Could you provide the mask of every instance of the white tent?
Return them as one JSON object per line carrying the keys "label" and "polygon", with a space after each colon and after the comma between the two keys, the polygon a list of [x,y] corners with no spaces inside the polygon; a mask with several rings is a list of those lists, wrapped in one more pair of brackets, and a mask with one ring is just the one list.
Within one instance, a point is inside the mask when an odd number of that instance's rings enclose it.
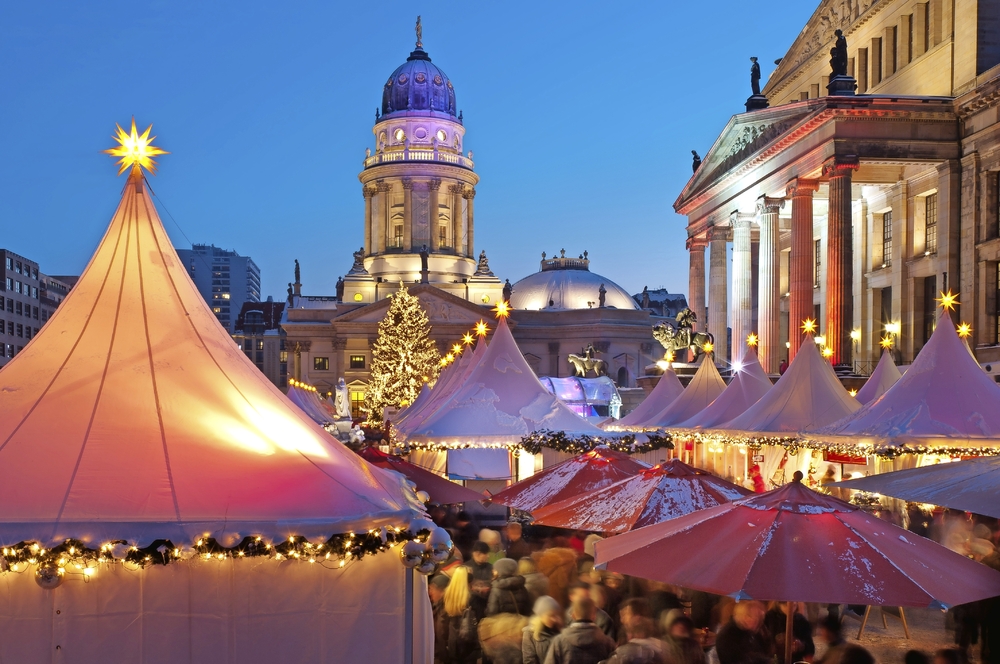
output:
{"label": "white tent", "polygon": [[673,426],[693,417],[703,410],[724,392],[726,385],[719,373],[711,357],[706,354],[703,358],[701,364],[685,390],[674,402],[648,419],[642,426],[646,429],[653,429]]}
{"label": "white tent", "polygon": [[423,421],[426,417],[434,413],[456,390],[462,386],[472,371],[478,364],[488,347],[485,337],[480,337],[471,353],[467,351],[462,354],[458,361],[449,365],[440,376],[425,398],[421,399],[424,393],[423,389],[411,407],[402,412],[393,424],[398,432],[404,436]]}
{"label": "white tent", "polygon": [[510,332],[505,319],[501,318],[490,344],[463,383],[452,391],[433,413],[425,409],[415,427],[404,433],[405,441],[424,441],[448,444],[471,444],[482,445],[515,443],[531,432],[544,429],[562,431],[575,435],[604,435],[602,431],[577,415],[544,388],[522,355]]}
{"label": "white tent", "polygon": [[902,374],[896,366],[890,353],[887,349],[882,355],[875,369],[855,396],[858,402],[864,405],[876,400],[898,381]]}
{"label": "white tent", "polygon": [[806,336],[798,352],[785,372],[770,390],[743,414],[716,428],[755,434],[767,433],[786,434],[819,427],[833,422],[857,410],[861,406],[846,390],[839,381],[828,361],[822,358],[811,336]]}
{"label": "white tent", "polygon": [[333,414],[323,406],[322,402],[317,393],[299,384],[293,384],[290,380],[286,396],[315,422],[322,425],[332,422],[334,419]]}
{"label": "white tent", "polygon": [[[145,662],[186,661],[423,661],[428,655],[429,608],[423,588],[392,551],[343,562],[316,554],[320,564],[279,559],[271,552],[356,531],[363,541],[382,527],[406,526],[417,512],[398,475],[374,468],[338,443],[283,396],[242,353],[202,299],[175,252],[157,214],[141,171],[135,166],[105,236],[77,284],[39,334],[0,373],[0,545],[35,542],[48,571],[63,563],[62,584],[48,591],[34,582],[38,567],[9,552],[0,585],[0,661]],[[193,552],[208,536],[225,548],[249,541],[257,557]],[[164,566],[108,561],[129,555],[130,547],[153,547],[147,555],[173,561]]]}
{"label": "white tent", "polygon": [[698,429],[715,427],[726,423],[745,412],[771,390],[772,384],[769,378],[762,368],[753,349],[748,349],[739,363],[733,364],[733,378],[722,394],[708,406],[693,417],[676,425],[677,428],[688,429]]}
{"label": "white tent", "polygon": [[616,421],[608,423],[605,428],[609,430],[626,430],[632,427],[639,427],[652,416],[668,407],[683,393],[684,389],[672,368],[667,368],[653,389],[635,409],[624,417]]}
{"label": "white tent", "polygon": [[901,378],[879,398],[857,412],[816,433],[850,437],[853,441],[877,444],[912,445],[920,447],[1000,447],[1000,387],[983,371],[959,336],[947,312],[942,312],[934,333]]}

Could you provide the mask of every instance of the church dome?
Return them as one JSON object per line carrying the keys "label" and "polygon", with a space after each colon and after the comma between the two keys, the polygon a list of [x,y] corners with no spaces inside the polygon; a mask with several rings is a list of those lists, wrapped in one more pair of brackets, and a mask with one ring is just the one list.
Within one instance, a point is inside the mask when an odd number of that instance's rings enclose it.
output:
{"label": "church dome", "polygon": [[383,118],[395,114],[444,114],[453,118],[457,116],[455,92],[451,81],[441,69],[432,63],[430,58],[419,44],[404,63],[395,70],[384,85],[381,114]]}
{"label": "church dome", "polygon": [[605,307],[638,311],[638,306],[632,297],[621,287],[609,279],[589,270],[589,260],[585,254],[579,258],[543,258],[540,271],[524,278],[512,285],[510,304],[514,309],[529,310],[558,310],[599,308],[599,292],[602,285],[606,288]]}

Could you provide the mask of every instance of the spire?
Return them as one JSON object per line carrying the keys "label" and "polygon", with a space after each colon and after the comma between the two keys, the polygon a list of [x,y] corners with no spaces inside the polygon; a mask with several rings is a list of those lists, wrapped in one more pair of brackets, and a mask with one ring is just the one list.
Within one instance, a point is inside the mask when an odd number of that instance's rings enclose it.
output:
{"label": "spire", "polygon": [[423,49],[422,36],[422,24],[421,17],[422,16],[418,15],[416,21],[415,29],[416,37],[416,42],[415,47],[418,51]]}

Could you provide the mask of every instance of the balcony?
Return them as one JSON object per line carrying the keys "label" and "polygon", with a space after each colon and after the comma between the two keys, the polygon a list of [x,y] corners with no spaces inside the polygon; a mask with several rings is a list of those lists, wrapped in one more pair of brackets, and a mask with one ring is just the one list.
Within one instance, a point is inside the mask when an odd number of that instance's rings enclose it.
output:
{"label": "balcony", "polygon": [[434,149],[412,148],[406,148],[402,150],[384,151],[373,155],[363,160],[365,169],[385,164],[415,162],[434,162],[447,164],[473,170],[474,166],[473,160],[460,154]]}

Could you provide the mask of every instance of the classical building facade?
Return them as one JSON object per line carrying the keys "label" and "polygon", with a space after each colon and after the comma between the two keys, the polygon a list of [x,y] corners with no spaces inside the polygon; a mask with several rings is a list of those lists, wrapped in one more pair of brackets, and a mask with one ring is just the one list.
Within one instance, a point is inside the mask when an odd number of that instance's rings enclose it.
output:
{"label": "classical building facade", "polygon": [[[728,335],[739,349],[750,332],[758,334],[760,359],[771,374],[798,350],[802,320],[814,317],[834,363],[864,374],[877,358],[880,338],[891,336],[900,360],[909,363],[927,340],[935,324],[935,299],[941,291],[958,292],[961,303],[957,316],[970,323],[980,361],[1000,360],[1000,323],[997,294],[1000,283],[1000,220],[997,202],[1000,159],[998,108],[1000,101],[1000,4],[990,0],[823,0],[761,91],[770,106],[733,116],[674,204],[676,212],[688,216],[687,245],[690,252],[690,305],[715,336],[718,357],[735,357],[740,350],[724,347]],[[843,78],[830,81],[833,47],[841,48]]]}

